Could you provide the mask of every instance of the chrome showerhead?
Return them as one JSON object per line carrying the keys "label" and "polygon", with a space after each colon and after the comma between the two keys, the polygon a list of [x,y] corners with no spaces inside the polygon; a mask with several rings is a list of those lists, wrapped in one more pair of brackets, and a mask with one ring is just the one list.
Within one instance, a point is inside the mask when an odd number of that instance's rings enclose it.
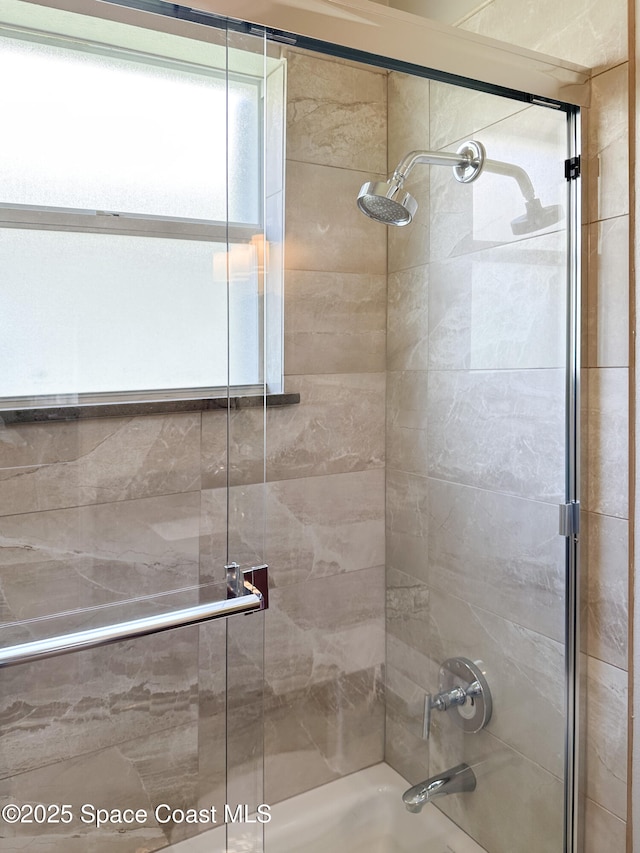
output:
{"label": "chrome showerhead", "polygon": [[480,143],[470,140],[462,145],[456,153],[446,152],[412,151],[403,158],[396,168],[391,178],[386,182],[369,182],[364,184],[359,193],[357,201],[359,209],[372,219],[388,225],[403,226],[411,222],[417,210],[418,204],[410,194],[403,191],[402,186],[416,164],[451,166],[455,177],[460,183],[469,183],[476,179],[482,170],[485,157],[484,147]]}
{"label": "chrome showerhead", "polygon": [[526,213],[512,220],[511,225],[512,233],[517,236],[527,234],[547,228],[555,224],[561,220],[564,213],[561,205],[551,205],[543,207],[538,197],[525,202]]}
{"label": "chrome showerhead", "polygon": [[361,211],[370,218],[387,225],[404,226],[411,222],[416,212],[418,205],[414,198],[408,193],[402,190],[402,182],[392,178],[386,182],[367,182],[361,188],[357,198],[357,204]]}

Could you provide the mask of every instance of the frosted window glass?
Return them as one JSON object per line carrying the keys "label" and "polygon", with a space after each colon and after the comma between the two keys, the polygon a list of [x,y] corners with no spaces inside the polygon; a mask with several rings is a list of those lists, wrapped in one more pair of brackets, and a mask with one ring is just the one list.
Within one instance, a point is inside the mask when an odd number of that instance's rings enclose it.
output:
{"label": "frosted window glass", "polygon": [[[0,313],[3,331],[0,337],[0,397],[188,388],[250,384],[260,380],[260,311],[255,253],[253,246],[232,246],[228,258],[226,245],[198,241],[52,231],[0,229],[0,267],[3,272],[3,285],[0,289]],[[227,313],[237,336],[233,364],[228,363]]]}
{"label": "frosted window glass", "polygon": [[[0,87],[0,113],[4,119],[0,140],[0,203],[51,206],[238,222],[259,223],[260,153],[259,90],[255,81],[229,79],[228,100],[225,74],[202,74],[42,44],[0,38],[0,78],[12,84]],[[227,217],[227,107],[229,119],[229,208]]]}

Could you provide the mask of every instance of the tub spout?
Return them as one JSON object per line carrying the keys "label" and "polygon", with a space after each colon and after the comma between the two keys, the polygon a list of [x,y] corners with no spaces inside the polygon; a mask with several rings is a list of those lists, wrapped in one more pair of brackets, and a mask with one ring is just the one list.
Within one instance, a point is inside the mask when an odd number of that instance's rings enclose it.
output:
{"label": "tub spout", "polygon": [[476,777],[471,768],[467,764],[462,763],[408,789],[403,795],[403,801],[407,810],[413,813],[419,813],[424,805],[438,798],[449,794],[474,791],[476,786]]}

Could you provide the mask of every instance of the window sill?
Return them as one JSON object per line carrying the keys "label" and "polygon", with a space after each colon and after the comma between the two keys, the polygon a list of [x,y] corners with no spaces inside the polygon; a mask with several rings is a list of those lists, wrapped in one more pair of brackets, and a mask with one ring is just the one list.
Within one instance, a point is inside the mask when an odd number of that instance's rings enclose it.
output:
{"label": "window sill", "polygon": [[95,418],[108,418],[210,411],[223,411],[239,409],[293,405],[300,402],[300,393],[283,393],[279,394],[205,397],[186,399],[122,402],[51,406],[0,410],[0,421],[7,426],[34,423],[43,423],[61,421],[74,421]]}

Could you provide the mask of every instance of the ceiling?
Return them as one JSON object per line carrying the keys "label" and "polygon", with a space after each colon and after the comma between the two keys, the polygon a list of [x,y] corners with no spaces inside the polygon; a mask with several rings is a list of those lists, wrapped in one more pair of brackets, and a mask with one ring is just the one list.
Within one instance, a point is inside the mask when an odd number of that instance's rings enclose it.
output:
{"label": "ceiling", "polygon": [[375,0],[383,5],[429,18],[447,24],[454,24],[466,17],[476,9],[487,4],[482,0]]}

